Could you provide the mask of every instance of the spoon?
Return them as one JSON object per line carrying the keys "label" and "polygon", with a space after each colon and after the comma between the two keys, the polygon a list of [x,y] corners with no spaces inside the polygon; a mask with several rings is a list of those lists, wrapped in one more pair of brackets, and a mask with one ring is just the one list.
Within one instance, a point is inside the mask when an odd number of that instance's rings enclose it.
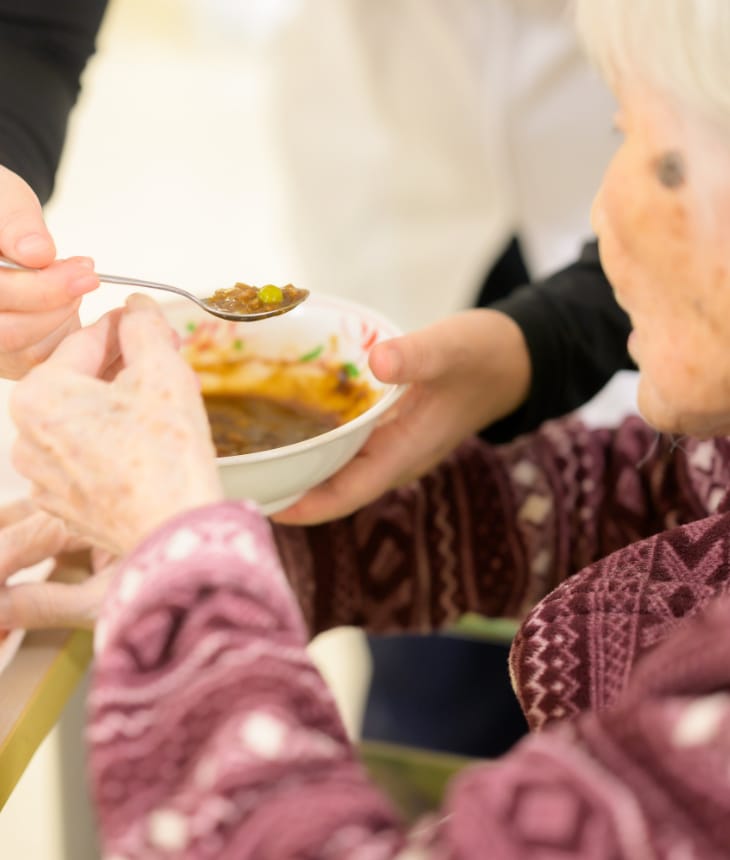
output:
{"label": "spoon", "polygon": [[[234,321],[256,321],[283,314],[298,306],[308,297],[309,291],[288,285],[282,288],[271,285],[259,288],[237,282],[233,287],[220,289],[207,298],[201,298],[179,287],[146,280],[96,273],[99,280],[104,283],[125,285],[166,291],[180,295],[192,301],[209,313],[221,318]],[[40,270],[22,266],[0,255],[0,268],[28,272],[36,272]]]}

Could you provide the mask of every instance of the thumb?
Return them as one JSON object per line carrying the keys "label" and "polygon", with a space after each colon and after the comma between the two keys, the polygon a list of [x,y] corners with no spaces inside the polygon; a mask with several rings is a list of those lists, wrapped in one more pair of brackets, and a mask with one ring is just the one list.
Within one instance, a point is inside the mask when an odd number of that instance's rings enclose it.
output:
{"label": "thumb", "polygon": [[403,384],[433,380],[466,364],[469,356],[468,342],[464,336],[465,321],[458,314],[419,330],[375,345],[370,352],[369,362],[371,370],[377,378],[386,383]]}
{"label": "thumb", "polygon": [[35,268],[41,268],[51,264],[56,257],[56,248],[44,221],[41,205],[37,197],[29,185],[16,174],[4,167],[0,167],[0,253],[20,264]]}

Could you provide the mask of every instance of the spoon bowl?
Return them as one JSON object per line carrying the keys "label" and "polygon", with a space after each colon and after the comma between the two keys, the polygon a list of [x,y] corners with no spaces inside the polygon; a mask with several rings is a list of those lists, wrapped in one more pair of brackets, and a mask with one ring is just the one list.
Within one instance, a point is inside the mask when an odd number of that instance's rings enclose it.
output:
{"label": "spoon bowl", "polygon": [[[288,285],[283,288],[268,286],[258,288],[237,282],[233,287],[219,290],[207,298],[201,298],[188,291],[176,286],[135,278],[97,273],[100,282],[104,283],[160,290],[177,294],[193,302],[208,313],[223,319],[239,322],[253,322],[284,314],[301,304],[309,295],[309,291]],[[39,270],[20,265],[0,255],[0,268],[28,272],[35,272]]]}

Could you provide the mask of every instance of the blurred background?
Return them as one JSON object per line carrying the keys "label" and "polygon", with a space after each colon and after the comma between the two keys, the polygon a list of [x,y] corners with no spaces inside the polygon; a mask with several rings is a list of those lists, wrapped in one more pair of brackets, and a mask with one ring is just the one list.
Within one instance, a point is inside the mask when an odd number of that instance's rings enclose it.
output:
{"label": "blurred background", "polygon": [[[522,265],[536,277],[572,259],[589,233],[589,202],[614,143],[611,133],[611,99],[581,60],[562,12],[564,0],[257,0],[112,0],[72,123],[56,189],[46,213],[61,255],[93,255],[100,271],[171,282],[204,294],[239,279],[255,283],[292,283],[315,291],[345,295],[378,308],[409,330],[474,303],[485,275],[519,232]],[[35,759],[0,817],[0,853],[6,857],[87,860],[98,857],[83,791],[82,689]],[[331,682],[352,736],[360,732],[370,668],[369,652],[359,632],[338,630],[314,642],[311,652]],[[124,288],[104,286],[84,301],[83,314],[87,322],[124,299]],[[10,385],[0,385],[0,456],[6,460],[11,434],[4,403]],[[0,495],[9,499],[23,488],[4,463]]]}

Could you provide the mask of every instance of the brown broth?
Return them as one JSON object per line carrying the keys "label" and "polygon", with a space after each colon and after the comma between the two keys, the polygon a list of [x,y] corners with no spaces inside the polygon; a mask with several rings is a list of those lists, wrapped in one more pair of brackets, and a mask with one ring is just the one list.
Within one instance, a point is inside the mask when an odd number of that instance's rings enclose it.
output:
{"label": "brown broth", "polygon": [[204,401],[211,427],[211,431],[218,456],[229,456],[266,450],[295,443],[321,434],[337,427],[340,423],[337,415],[309,407],[297,402],[281,402],[274,399],[260,396],[227,394],[204,395]]}
{"label": "brown broth", "polygon": [[218,456],[229,456],[265,450],[295,443],[324,433],[353,419],[370,407],[379,396],[365,380],[350,378],[345,365],[315,366],[305,363],[242,358],[238,361],[196,368],[201,378],[202,392]]}

